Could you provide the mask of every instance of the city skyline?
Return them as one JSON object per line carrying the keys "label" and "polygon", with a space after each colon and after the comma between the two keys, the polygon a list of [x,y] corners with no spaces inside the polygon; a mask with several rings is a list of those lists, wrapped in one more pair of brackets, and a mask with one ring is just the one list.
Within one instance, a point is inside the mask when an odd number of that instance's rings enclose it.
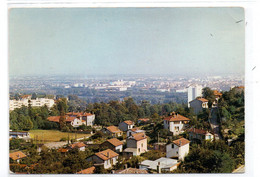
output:
{"label": "city skyline", "polygon": [[174,75],[180,75],[193,74],[202,75],[207,73],[211,74],[230,73],[244,75],[244,13],[243,8],[90,8],[28,9],[10,9],[9,14],[9,75],[105,75],[124,74],[129,75],[136,74],[144,75],[148,74],[157,75],[163,74]]}

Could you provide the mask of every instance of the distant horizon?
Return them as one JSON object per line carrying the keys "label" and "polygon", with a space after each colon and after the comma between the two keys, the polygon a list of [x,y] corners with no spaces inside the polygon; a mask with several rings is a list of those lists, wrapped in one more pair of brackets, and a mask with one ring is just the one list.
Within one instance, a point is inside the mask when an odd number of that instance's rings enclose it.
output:
{"label": "distant horizon", "polygon": [[221,73],[245,74],[245,33],[244,12],[243,8],[218,7],[220,8],[14,8],[9,10],[9,76],[36,75],[82,75],[83,77],[91,75],[190,75],[205,75]]}

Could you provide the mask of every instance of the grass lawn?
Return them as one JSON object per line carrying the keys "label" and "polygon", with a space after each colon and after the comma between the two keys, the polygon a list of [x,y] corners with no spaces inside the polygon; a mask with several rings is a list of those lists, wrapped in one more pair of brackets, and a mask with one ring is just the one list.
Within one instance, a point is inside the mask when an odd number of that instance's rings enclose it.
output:
{"label": "grass lawn", "polygon": [[[60,141],[61,138],[67,138],[69,133],[70,140],[71,139],[75,139],[75,133],[62,132],[57,130],[29,130],[30,136],[33,140],[38,135],[37,140],[47,142],[51,142]],[[89,134],[85,134],[77,133],[76,135],[77,139],[81,138],[88,137],[91,135]]]}

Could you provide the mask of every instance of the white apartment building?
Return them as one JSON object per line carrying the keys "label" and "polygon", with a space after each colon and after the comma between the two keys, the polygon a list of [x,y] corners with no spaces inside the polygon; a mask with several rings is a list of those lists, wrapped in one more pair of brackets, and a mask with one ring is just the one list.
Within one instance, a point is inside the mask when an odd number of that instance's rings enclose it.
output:
{"label": "white apartment building", "polygon": [[190,102],[198,97],[202,97],[202,86],[198,85],[194,85],[196,86],[189,86],[188,89],[188,107],[190,107],[189,101]]}
{"label": "white apartment building", "polygon": [[23,105],[27,107],[28,107],[29,103],[29,99],[30,101],[30,103],[32,107],[40,107],[45,105],[49,108],[51,108],[54,104],[55,103],[54,99],[40,98],[32,99],[24,98],[20,100],[9,100],[9,110],[11,110],[11,111],[17,108],[21,108]]}

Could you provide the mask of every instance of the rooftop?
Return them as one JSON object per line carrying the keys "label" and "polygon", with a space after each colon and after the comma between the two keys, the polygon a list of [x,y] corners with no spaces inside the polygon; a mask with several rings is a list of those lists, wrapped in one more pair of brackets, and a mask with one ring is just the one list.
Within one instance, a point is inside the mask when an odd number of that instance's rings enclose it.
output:
{"label": "rooftop", "polygon": [[9,152],[9,156],[12,160],[16,160],[26,157],[26,156],[23,152],[19,151],[16,152],[10,153]]}
{"label": "rooftop", "polygon": [[177,121],[189,121],[190,119],[179,114],[175,114],[175,113],[172,115],[164,118],[164,120],[170,121],[174,121],[172,122]]}
{"label": "rooftop", "polygon": [[92,167],[82,170],[76,173],[79,174],[93,174],[95,169],[95,168],[93,165]]}
{"label": "rooftop", "polygon": [[146,170],[134,168],[125,168],[127,169],[119,170],[115,171],[115,174],[148,174],[148,172]]}
{"label": "rooftop", "polygon": [[123,122],[127,124],[129,125],[133,125],[134,124],[131,120],[127,120]]}
{"label": "rooftop", "polygon": [[75,143],[71,145],[71,148],[79,148],[87,146],[82,142],[77,142],[79,143]]}
{"label": "rooftop", "polygon": [[114,126],[110,126],[106,128],[108,130],[113,133],[121,132],[120,128],[119,130],[118,127]]}
{"label": "rooftop", "polygon": [[112,138],[114,139],[108,139],[107,141],[111,144],[115,146],[118,146],[123,144],[124,143],[116,138]]}
{"label": "rooftop", "polygon": [[184,138],[182,138],[172,141],[173,143],[180,147],[181,146],[185,145],[189,143],[190,143],[190,141]]}
{"label": "rooftop", "polygon": [[107,160],[117,156],[118,156],[120,155],[110,149],[106,149],[108,150],[105,150],[94,154],[103,160]]}
{"label": "rooftop", "polygon": [[162,157],[154,161],[150,160],[145,160],[141,162],[141,165],[147,166],[148,169],[157,170],[157,167],[159,164],[160,168],[164,169],[165,168],[171,168],[173,166],[178,164],[178,161],[175,159],[173,159]]}
{"label": "rooftop", "polygon": [[141,133],[136,133],[131,135],[129,138],[130,139],[135,139],[137,141],[144,139],[148,138],[147,137],[144,132],[139,132]]}
{"label": "rooftop", "polygon": [[191,128],[186,131],[190,132],[194,132],[192,133],[200,134],[204,135],[208,133],[208,131],[200,129],[192,128]]}

